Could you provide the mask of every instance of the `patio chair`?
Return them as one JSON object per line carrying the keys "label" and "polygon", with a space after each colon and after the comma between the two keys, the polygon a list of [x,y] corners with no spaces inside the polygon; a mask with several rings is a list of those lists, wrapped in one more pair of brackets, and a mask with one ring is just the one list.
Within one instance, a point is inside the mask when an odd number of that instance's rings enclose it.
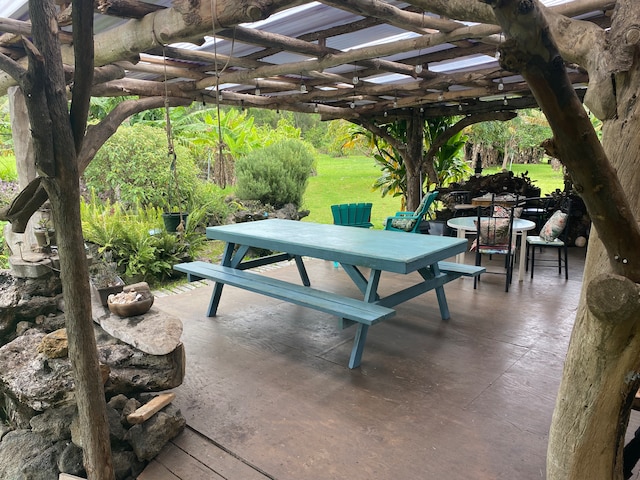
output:
{"label": "patio chair", "polygon": [[519,206],[523,208],[520,217],[534,221],[536,224],[536,232],[539,232],[542,226],[548,219],[552,211],[553,197],[548,196],[546,197],[537,197],[525,198],[519,201]]}
{"label": "patio chair", "polygon": [[[508,292],[511,284],[516,246],[513,237],[513,224],[515,207],[508,208],[508,216],[504,217],[505,207],[496,208],[492,205],[488,207],[477,207],[476,231],[477,236],[472,248],[475,252],[475,265],[480,266],[482,262],[482,255],[504,255],[506,275],[505,291]],[[474,289],[476,288],[480,277],[474,277]],[[486,272],[489,273],[498,273],[496,272]]]}
{"label": "patio chair", "polygon": [[[363,228],[369,228],[373,226],[370,220],[371,215],[372,203],[350,203],[346,204],[339,204],[331,205],[331,208],[334,225],[353,226]],[[339,266],[338,262],[333,262],[335,269]]]}
{"label": "patio chair", "polygon": [[349,203],[347,204],[341,204],[331,205],[331,209],[333,217],[334,224],[339,225],[353,226],[365,228],[369,228],[374,225],[370,222],[372,203]]}
{"label": "patio chair", "polygon": [[471,204],[471,191],[453,191],[448,194],[448,196],[453,203],[452,208],[454,212],[453,215],[454,217],[461,216],[470,216],[474,215],[476,211],[476,207]]}
{"label": "patio chair", "polygon": [[527,236],[526,255],[527,261],[526,268],[529,269],[529,259],[531,259],[531,279],[533,279],[535,266],[535,253],[536,247],[541,249],[548,248],[557,248],[557,258],[558,274],[561,275],[563,264],[565,272],[565,279],[568,280],[568,244],[567,237],[571,216],[571,198],[566,198],[561,204],[560,209],[554,212],[541,229],[538,236]]}
{"label": "patio chair", "polygon": [[424,197],[416,210],[412,212],[410,211],[399,211],[393,216],[388,217],[385,221],[385,230],[398,231],[403,231],[413,233],[418,233],[420,225],[433,202],[438,195],[438,191],[433,191]]}

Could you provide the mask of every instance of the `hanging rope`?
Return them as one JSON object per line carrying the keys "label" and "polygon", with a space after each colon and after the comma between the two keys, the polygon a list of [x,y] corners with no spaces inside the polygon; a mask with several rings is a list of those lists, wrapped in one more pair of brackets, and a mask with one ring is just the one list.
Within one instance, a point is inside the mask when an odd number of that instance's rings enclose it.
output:
{"label": "hanging rope", "polygon": [[231,50],[224,65],[220,71],[218,69],[217,44],[216,26],[217,14],[217,4],[216,0],[211,0],[212,24],[212,31],[214,54],[214,71],[216,79],[216,109],[218,136],[219,136],[217,161],[220,167],[216,170],[221,173],[222,178],[217,179],[222,188],[226,188],[226,168],[224,168],[224,145],[222,135],[220,108],[220,99],[221,93],[219,89],[220,85],[220,76],[227,68],[233,54],[235,43],[235,35],[236,29],[234,25],[233,29],[233,33],[232,37]]}
{"label": "hanging rope", "polygon": [[186,214],[184,214],[180,205],[180,194],[177,167],[177,156],[175,152],[170,115],[170,108],[167,81],[168,77],[167,72],[165,46],[163,43],[164,90],[164,99],[166,127],[167,145],[167,155],[170,165],[170,176],[168,188],[168,196],[169,214],[173,213],[172,208],[174,200],[174,190],[176,195],[178,204],[179,224],[175,231],[184,231],[186,223]]}

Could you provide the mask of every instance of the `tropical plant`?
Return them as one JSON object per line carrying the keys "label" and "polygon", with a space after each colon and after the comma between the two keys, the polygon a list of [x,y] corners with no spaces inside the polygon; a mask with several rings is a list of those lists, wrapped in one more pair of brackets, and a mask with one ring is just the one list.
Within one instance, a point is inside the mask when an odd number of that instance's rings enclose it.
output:
{"label": "tropical plant", "polygon": [[[210,152],[216,151],[219,144],[221,134],[223,153],[228,154],[235,158],[246,154],[261,145],[260,137],[254,125],[253,117],[247,116],[247,112],[232,108],[218,109],[214,108],[198,109],[193,110],[187,107],[177,107],[172,109],[170,115],[172,130],[177,142],[189,148],[201,158]],[[164,126],[164,121],[155,123]]]}
{"label": "tropical plant", "polygon": [[378,150],[373,155],[374,160],[381,170],[381,176],[376,180],[372,186],[373,189],[379,189],[383,198],[389,194],[394,197],[402,196],[403,200],[402,204],[402,208],[404,208],[406,196],[406,170],[404,162],[398,151],[380,139],[377,146]]}
{"label": "tropical plant", "polygon": [[[439,149],[434,158],[434,168],[438,177],[437,186],[442,187],[455,182],[461,182],[470,177],[473,171],[469,164],[465,161],[462,155],[468,137],[461,132],[451,137],[448,142]],[[432,189],[428,186],[427,190]]]}
{"label": "tropical plant", "polygon": [[193,194],[193,204],[199,206],[196,210],[202,211],[203,217],[202,226],[217,225],[225,223],[228,216],[234,209],[234,204],[226,200],[232,193],[233,189],[229,187],[224,189],[212,182],[206,181],[198,181]]}
{"label": "tropical plant", "polygon": [[[374,151],[373,157],[383,173],[375,182],[372,188],[380,190],[383,197],[387,195],[403,196],[402,208],[404,208],[407,190],[407,177],[406,168],[401,152],[387,141],[365,129],[359,127],[352,130],[352,136],[358,138],[366,138],[369,144]],[[423,189],[428,191],[439,186],[443,186],[453,182],[458,182],[471,175],[472,171],[469,165],[461,158],[460,154],[467,140],[465,135],[458,133],[450,138],[436,153],[433,160],[437,178],[436,182],[431,182],[425,174]],[[455,122],[455,118],[447,117],[440,117],[426,120],[423,129],[424,140],[423,147],[423,155],[428,151],[431,144]],[[407,143],[407,123],[404,119],[384,125],[387,133],[401,144]]]}

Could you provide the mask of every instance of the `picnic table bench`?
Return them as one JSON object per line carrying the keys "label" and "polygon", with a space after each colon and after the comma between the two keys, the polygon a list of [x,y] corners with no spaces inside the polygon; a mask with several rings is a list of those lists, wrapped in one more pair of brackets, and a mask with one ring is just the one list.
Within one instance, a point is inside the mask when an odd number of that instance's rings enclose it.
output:
{"label": "picnic table bench", "polygon": [[[348,367],[355,368],[360,364],[368,327],[394,316],[397,312],[391,307],[429,291],[435,289],[442,319],[449,319],[449,312],[443,287],[447,283],[461,276],[474,276],[484,272],[485,268],[442,261],[464,249],[467,245],[454,238],[437,236],[411,235],[349,227],[278,220],[263,221],[207,228],[207,237],[220,239],[227,242],[221,265],[198,261],[178,264],[173,268],[187,274],[189,280],[208,279],[216,282],[210,299],[207,316],[216,315],[224,284],[283,300],[334,315],[340,318],[342,327],[358,325]],[[363,294],[362,300],[312,288],[303,261],[303,255],[339,262]],[[301,285],[247,271],[247,269],[285,259],[295,259],[301,279]],[[377,293],[382,270],[406,274],[417,271],[421,277],[420,281],[398,292],[382,297]],[[250,246],[284,252],[252,260],[243,260]],[[392,247],[383,253],[375,245],[381,241]],[[360,267],[371,268],[368,279],[362,272]],[[406,250],[410,244],[417,248],[417,253]]]}

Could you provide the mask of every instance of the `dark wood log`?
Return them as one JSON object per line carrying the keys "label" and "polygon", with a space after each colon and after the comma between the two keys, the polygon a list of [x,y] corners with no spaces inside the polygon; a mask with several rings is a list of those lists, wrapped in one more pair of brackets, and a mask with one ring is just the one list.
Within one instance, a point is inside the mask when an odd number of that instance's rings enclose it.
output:
{"label": "dark wood log", "polygon": [[133,0],[95,0],[95,9],[101,14],[125,18],[130,18],[141,19],[146,15],[165,8],[166,7]]}
{"label": "dark wood log", "polygon": [[[81,226],[79,180],[73,129],[70,120],[61,48],[57,31],[50,26],[55,24],[56,10],[52,0],[43,0],[29,3],[34,48],[30,48],[30,55],[25,94],[34,140],[34,150],[37,167],[52,166],[41,181],[50,199],[54,223],[56,227],[61,279],[65,303],[65,318],[69,347],[69,356],[73,370],[85,468],[88,478],[96,480],[113,480],[115,476],[112,462],[104,392],[100,372],[93,326],[87,261]],[[92,43],[93,10],[78,6],[83,0],[74,0],[74,22],[89,23],[83,28],[74,28],[75,44],[86,45]],[[78,89],[90,89],[93,66],[93,61],[76,66],[76,74],[82,78]],[[75,120],[81,122],[88,107],[89,95],[80,91],[74,96],[78,103],[86,101],[87,105],[78,105]],[[77,132],[86,126],[75,125]],[[78,72],[80,68],[91,72]]]}

